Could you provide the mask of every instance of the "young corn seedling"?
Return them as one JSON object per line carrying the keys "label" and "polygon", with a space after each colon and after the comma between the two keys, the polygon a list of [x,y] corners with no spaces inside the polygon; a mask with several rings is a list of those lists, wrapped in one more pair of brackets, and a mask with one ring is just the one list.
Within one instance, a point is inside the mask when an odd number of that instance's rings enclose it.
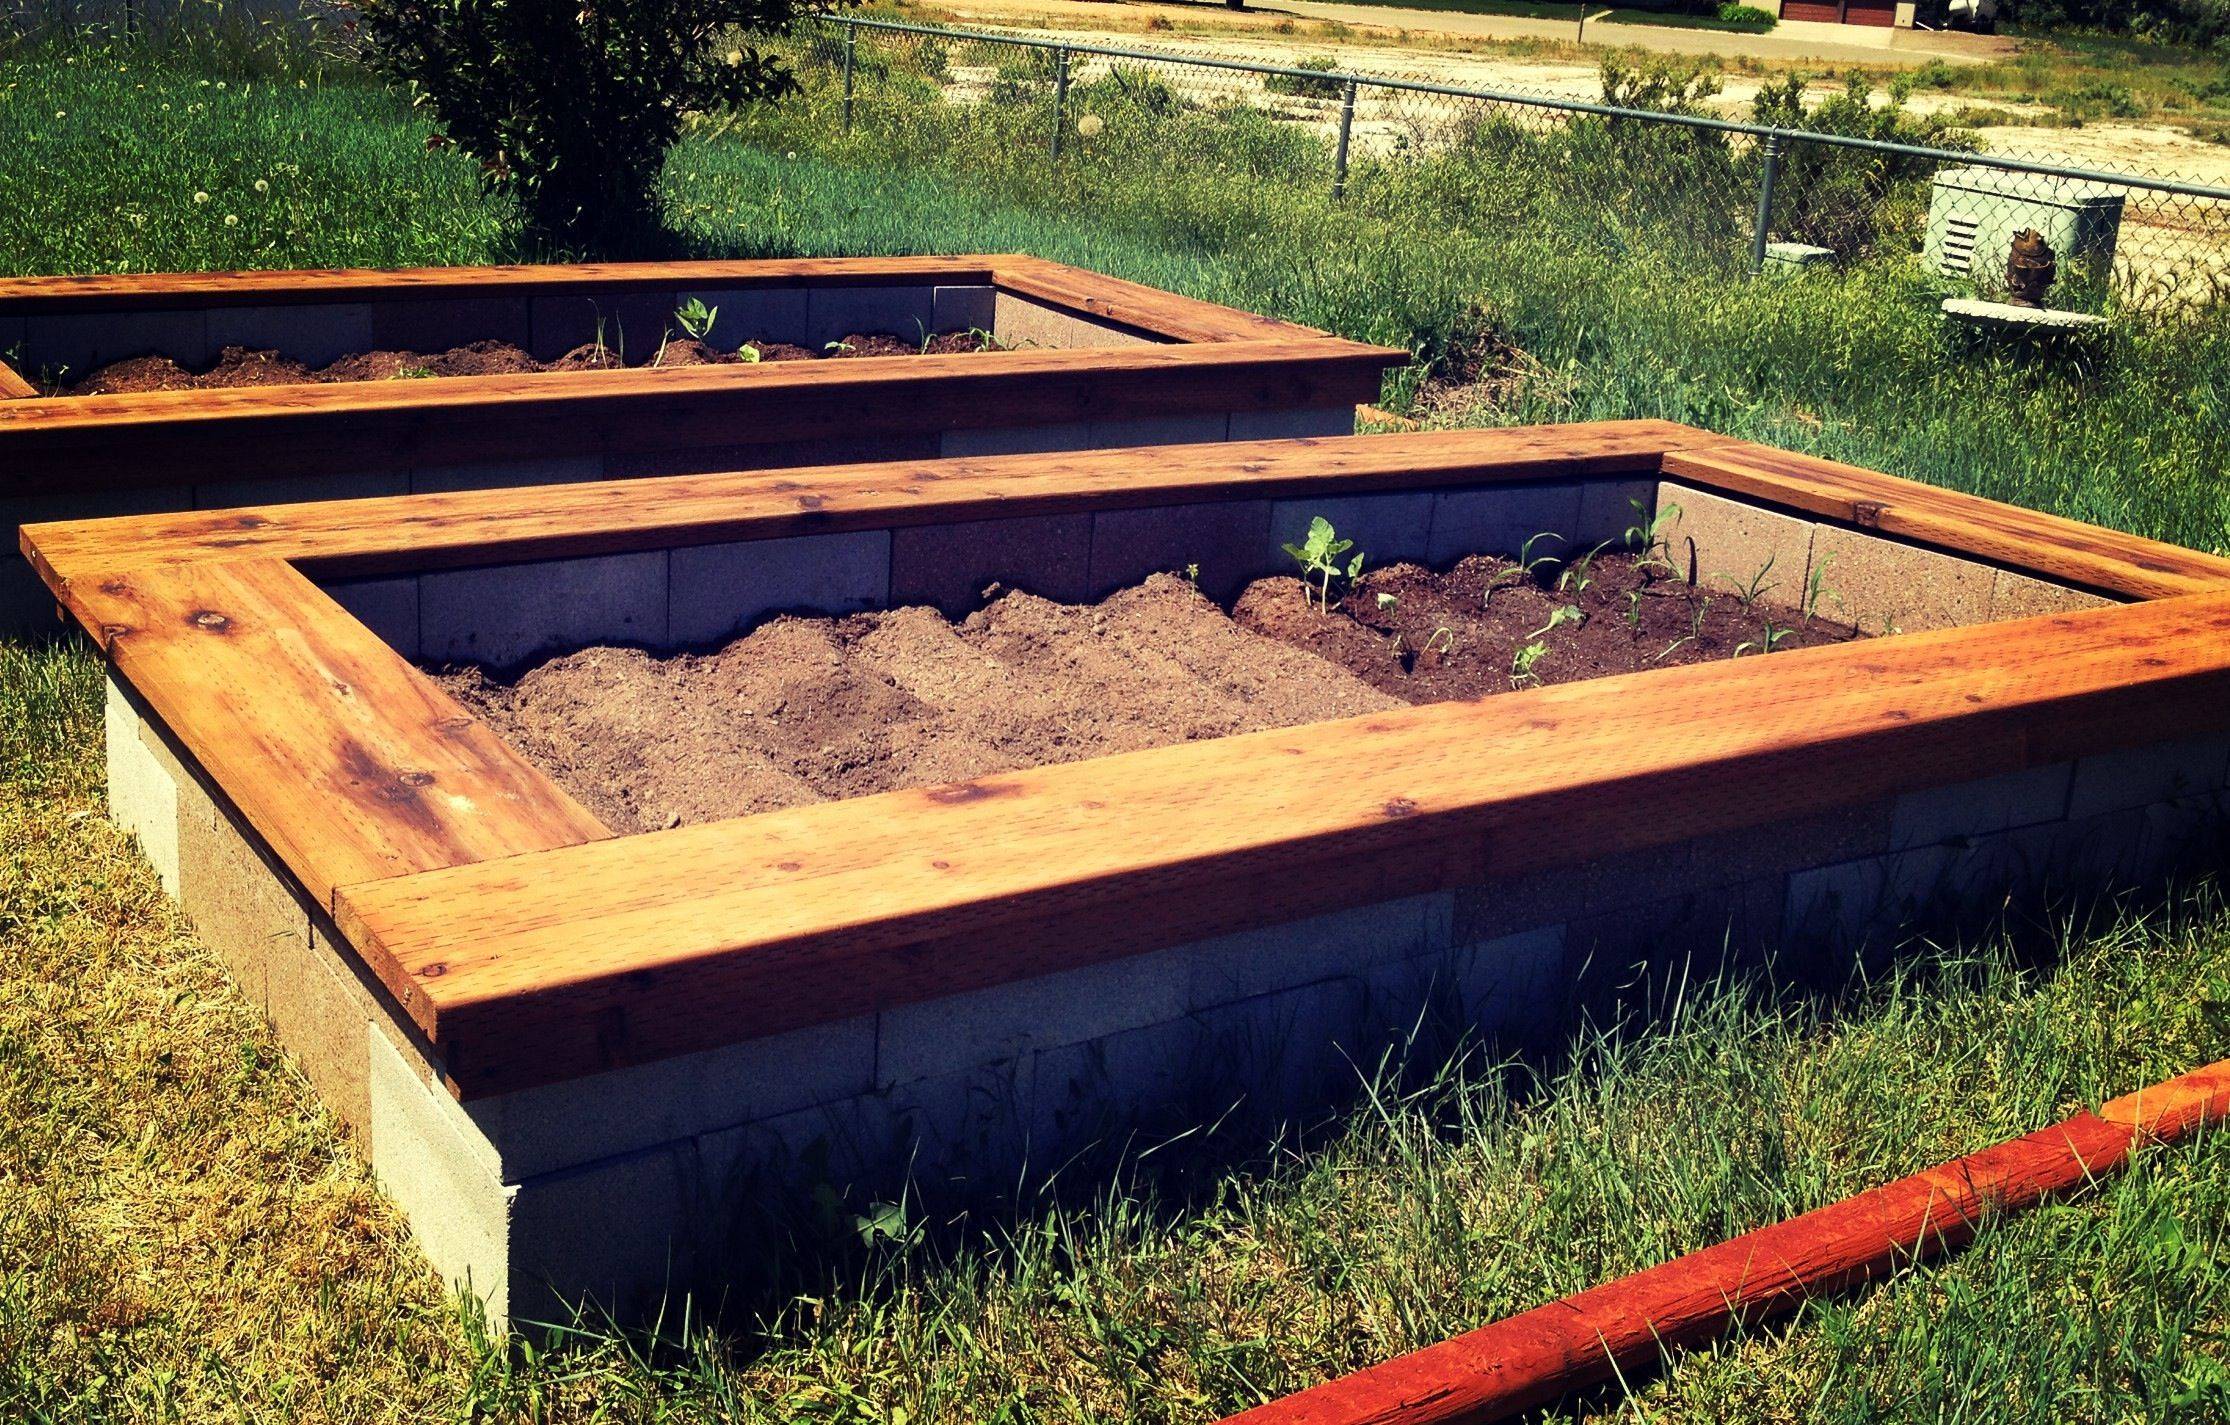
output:
{"label": "young corn seedling", "polygon": [[1831,553],[1813,566],[1808,576],[1802,611],[1807,621],[1818,616],[1823,599],[1833,599],[1839,604],[1843,603],[1840,596],[1824,586],[1824,577],[1827,565],[1835,558]]}
{"label": "young corn seedling", "polygon": [[1750,610],[1773,586],[1768,577],[1775,562],[1775,556],[1769,555],[1765,562],[1746,583],[1737,581],[1731,576],[1724,576],[1745,610]]}
{"label": "young corn seedling", "polygon": [[1577,605],[1567,604],[1554,608],[1545,626],[1526,635],[1530,639],[1543,639],[1558,628],[1568,624],[1576,626],[1585,623],[1586,615]]}
{"label": "young corn seedling", "polygon": [[1761,639],[1738,644],[1731,656],[1738,658],[1746,651],[1768,654],[1774,651],[1779,643],[1788,636],[1792,628],[1777,625],[1768,616],[1764,621]]}
{"label": "young corn seedling", "polygon": [[1321,613],[1328,614],[1335,583],[1343,588],[1360,576],[1366,555],[1359,550],[1343,564],[1342,559],[1355,544],[1354,540],[1339,538],[1332,524],[1321,515],[1313,518],[1304,542],[1299,546],[1284,543],[1283,550],[1300,566],[1304,589],[1304,606],[1313,606]]}
{"label": "young corn seedling", "polygon": [[1653,512],[1638,498],[1628,502],[1635,513],[1636,523],[1625,530],[1624,541],[1627,548],[1635,554],[1638,566],[1646,573],[1660,572],[1668,577],[1675,572],[1670,556],[1670,544],[1665,530],[1682,515],[1678,504],[1668,504]]}
{"label": "young corn seedling", "polygon": [[1650,661],[1661,662],[1684,645],[1700,640],[1711,599],[1704,595],[1698,601],[1692,613],[1690,633],[1676,639]]}
{"label": "young corn seedling", "polygon": [[1547,644],[1537,639],[1514,650],[1509,678],[1513,687],[1522,687],[1529,683],[1540,683],[1540,679],[1537,668],[1547,651]]}
{"label": "young corn seedling", "polygon": [[1556,562],[1553,554],[1535,554],[1535,547],[1545,540],[1563,541],[1563,537],[1552,531],[1541,531],[1523,540],[1515,566],[1499,572],[1486,584],[1483,603],[1491,603],[1492,596],[1500,587],[1512,587],[1529,579],[1536,579],[1540,569]]}

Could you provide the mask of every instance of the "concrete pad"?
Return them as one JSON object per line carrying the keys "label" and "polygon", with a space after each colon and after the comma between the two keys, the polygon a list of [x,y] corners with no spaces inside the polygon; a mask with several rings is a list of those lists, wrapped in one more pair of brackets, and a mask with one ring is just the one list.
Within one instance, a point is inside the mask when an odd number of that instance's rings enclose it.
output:
{"label": "concrete pad", "polygon": [[705,343],[721,351],[732,351],[751,341],[804,345],[807,338],[807,294],[803,287],[732,289],[684,289],[674,294],[677,310],[693,299],[718,312]]}
{"label": "concrete pad", "polygon": [[939,454],[949,457],[982,456],[1092,449],[1089,423],[1069,422],[1034,426],[948,430],[941,435]]}
{"label": "concrete pad", "polygon": [[833,616],[884,606],[890,596],[891,534],[887,531],[864,531],[681,548],[670,551],[670,605],[668,639],[674,646],[713,643],[738,635],[774,612],[797,612]]}
{"label": "concrete pad", "polygon": [[1659,484],[1656,511],[1665,518],[1662,529],[1674,568],[1684,575],[1693,572],[1698,585],[1722,598],[1758,583],[1761,601],[1783,608],[1799,606],[1805,595],[1815,529],[1811,522],[1672,481]]}
{"label": "concrete pad", "polygon": [[1867,632],[1911,632],[1975,625],[1990,621],[1997,571],[1987,565],[1857,531],[1822,524],[1812,540],[1811,569],[1819,571],[1822,593],[1819,612],[1824,616],[1850,622]]}
{"label": "concrete pad", "polygon": [[1434,568],[1447,568],[1468,555],[1483,554],[1514,558],[1529,540],[1545,532],[1554,536],[1534,545],[1535,554],[1550,553],[1566,557],[1587,552],[1578,535],[1582,488],[1575,484],[1555,485],[1511,485],[1475,490],[1444,491],[1435,495],[1427,560]]}
{"label": "concrete pad", "polygon": [[1434,496],[1430,491],[1394,494],[1333,497],[1278,501],[1273,505],[1270,538],[1274,547],[1303,544],[1314,517],[1329,519],[1339,537],[1357,542],[1346,558],[1362,552],[1366,570],[1398,562],[1424,562],[1429,557]]}
{"label": "concrete pad", "polygon": [[929,604],[956,618],[982,605],[982,592],[992,583],[1027,591],[1057,602],[1076,603],[1086,599],[1093,516],[1086,514],[1036,516],[899,529],[892,534],[890,603],[894,606]]}
{"label": "concrete pad", "polygon": [[418,576],[406,576],[338,581],[321,586],[331,598],[406,659],[416,660],[420,653]]}
{"label": "concrete pad", "polygon": [[840,287],[815,286],[807,289],[806,346],[818,351],[828,343],[855,335],[889,334],[905,341],[920,342],[934,330],[934,286]]}
{"label": "concrete pad", "polygon": [[2112,605],[2114,601],[2105,597],[2005,570],[1996,570],[1991,594],[1989,618],[1993,622],[2055,614],[2077,612]]}
{"label": "concrete pad", "polygon": [[370,303],[312,303],[248,307],[215,307],[207,312],[207,347],[212,356],[228,346],[277,350],[282,356],[315,367],[327,365],[341,357],[374,349],[374,328]]}
{"label": "concrete pad", "polygon": [[1356,425],[1356,410],[1350,404],[1296,409],[1231,411],[1228,416],[1228,438],[1235,441],[1284,439],[1323,438],[1354,435]]}
{"label": "concrete pad", "polygon": [[1196,566],[1198,586],[1212,599],[1229,600],[1253,579],[1280,569],[1289,562],[1269,537],[1271,502],[1265,499],[1099,512],[1094,515],[1087,595],[1097,599],[1157,572],[1181,572]]}
{"label": "concrete pad", "polygon": [[556,650],[607,642],[662,646],[667,640],[668,552],[658,551],[425,574],[420,579],[420,634],[422,658],[508,667]]}

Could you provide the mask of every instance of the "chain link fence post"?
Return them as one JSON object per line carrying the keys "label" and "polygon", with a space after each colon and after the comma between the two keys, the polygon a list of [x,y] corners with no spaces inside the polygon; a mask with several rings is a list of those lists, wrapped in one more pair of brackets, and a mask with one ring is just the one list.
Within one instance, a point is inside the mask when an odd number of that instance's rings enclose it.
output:
{"label": "chain link fence post", "polygon": [[1055,82],[1049,151],[1051,159],[1057,162],[1061,155],[1065,111],[1070,79],[1070,57],[1067,49],[1055,49]]}
{"label": "chain link fence post", "polygon": [[1352,127],[1358,88],[1356,81],[1350,79],[1344,85],[1335,159],[1335,168],[1332,192],[1333,200],[1338,201],[1344,197],[1348,170]]}
{"label": "chain link fence post", "polygon": [[1757,207],[1751,246],[1750,275],[1756,277],[1763,274],[1777,185],[1786,138],[1778,133],[1769,133],[1763,139],[1763,158]]}
{"label": "chain link fence post", "polygon": [[852,132],[854,121],[854,98],[856,63],[857,26],[840,21],[845,24],[845,37],[843,53],[842,108],[843,129],[847,133]]}

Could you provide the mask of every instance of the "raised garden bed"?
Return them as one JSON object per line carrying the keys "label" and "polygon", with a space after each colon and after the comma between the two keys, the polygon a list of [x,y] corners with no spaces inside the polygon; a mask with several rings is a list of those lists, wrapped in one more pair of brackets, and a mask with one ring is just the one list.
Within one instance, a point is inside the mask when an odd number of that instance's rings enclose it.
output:
{"label": "raised garden bed", "polygon": [[[202,931],[261,999],[445,1272],[514,1312],[584,1293],[619,1301],[666,1282],[669,1261],[704,1261],[746,1198],[808,1173],[870,1192],[911,1168],[934,1194],[1056,1161],[1081,1137],[1211,1089],[1304,1114],[1427,1005],[1486,1035],[1538,1035],[1638,963],[1772,949],[1825,973],[1927,921],[2084,886],[2147,884],[2209,846],[2230,789],[2230,562],[1661,422],[843,467],[156,516],[28,528],[24,550],[112,660],[111,801]],[[1178,657],[1245,635],[1346,678],[1348,698],[1249,713],[1258,731],[1178,728],[1189,740],[858,795],[834,785],[804,804],[596,811],[419,666],[487,668],[498,686],[571,657],[714,665],[782,613],[967,629],[991,585],[1023,591],[1117,649],[1123,601],[1191,593],[1150,575],[1179,569],[1202,591]],[[1869,636],[1449,701],[1419,701],[1246,619],[1245,593],[1321,515],[1383,566],[1413,560],[1454,580],[1388,570],[1418,604],[1548,531],[1582,551],[1643,526],[1672,579],[1792,627],[1810,603]]]}
{"label": "raised garden bed", "polygon": [[[1401,353],[1023,256],[997,256],[0,279],[0,521],[8,525],[89,516],[869,460],[1347,433]],[[52,610],[32,586],[0,586],[0,632],[32,626]],[[107,394],[47,395],[89,382],[127,387]],[[732,360],[746,346],[770,359]]]}

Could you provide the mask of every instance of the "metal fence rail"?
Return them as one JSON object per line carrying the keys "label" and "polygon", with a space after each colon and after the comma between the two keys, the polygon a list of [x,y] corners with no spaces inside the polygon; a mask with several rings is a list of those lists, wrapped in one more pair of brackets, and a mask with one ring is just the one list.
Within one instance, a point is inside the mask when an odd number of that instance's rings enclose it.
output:
{"label": "metal fence rail", "polygon": [[[1394,189],[1395,167],[1458,151],[1533,146],[1528,161],[1557,166],[1576,191],[1598,181],[1601,159],[1656,154],[1666,205],[1685,204],[1692,236],[1753,269],[1820,256],[1797,248],[1827,248],[1837,259],[1919,252],[1937,275],[1990,296],[2003,279],[2003,251],[2017,227],[2036,226],[2061,250],[2064,281],[2052,303],[2076,307],[2215,304],[2230,298],[2230,186],[2178,174],[2076,164],[2044,154],[1924,146],[1840,133],[1334,67],[1274,64],[1221,55],[844,15],[824,17],[802,50],[803,68],[840,72],[843,127],[919,119],[929,105],[1023,111],[1044,125],[1041,150],[1051,162],[1076,151],[1075,126],[1105,108],[1120,111],[1133,146],[1169,138],[1184,121],[1247,113],[1317,139],[1293,149],[1282,178],[1320,180],[1335,198],[1358,196],[1357,182]],[[2028,144],[2050,144],[2052,130],[2020,130]],[[1559,150],[1538,141],[1557,136],[1588,141]]]}

